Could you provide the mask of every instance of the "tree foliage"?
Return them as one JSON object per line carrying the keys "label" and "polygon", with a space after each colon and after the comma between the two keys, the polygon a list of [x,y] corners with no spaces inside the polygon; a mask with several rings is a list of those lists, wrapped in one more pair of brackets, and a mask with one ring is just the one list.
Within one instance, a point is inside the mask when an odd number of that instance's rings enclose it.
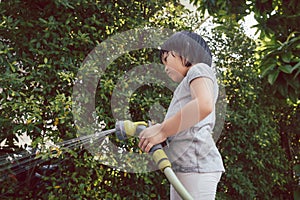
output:
{"label": "tree foliage", "polygon": [[278,132],[277,122],[273,117],[273,109],[266,105],[269,97],[265,92],[266,85],[263,80],[259,75],[260,71],[255,59],[252,55],[257,45],[250,38],[246,37],[242,29],[233,26],[235,24],[227,24],[227,26],[215,29],[210,39],[210,46],[212,46],[219,72],[226,90],[226,94],[228,103],[226,118],[222,135],[218,142],[218,146],[224,159],[226,171],[219,185],[219,199],[287,199],[291,198],[293,190],[293,182],[290,162],[285,155]]}
{"label": "tree foliage", "polygon": [[[299,48],[300,43],[299,36],[299,2],[295,0],[289,1],[282,0],[282,1],[226,1],[205,1],[191,0],[190,2],[194,3],[203,14],[207,12],[214,17],[214,21],[218,23],[220,29],[224,29],[225,35],[228,31],[228,26],[233,29],[240,29],[240,23],[246,15],[253,14],[258,23],[254,26],[257,30],[258,36],[256,43],[256,50],[251,52],[256,58],[254,63],[259,65],[257,76],[262,77],[261,81],[267,100],[261,99],[261,108],[267,108],[269,114],[273,116],[274,126],[276,126],[276,130],[280,137],[280,144],[285,153],[285,157],[289,160],[288,176],[293,178],[295,182],[289,185],[290,194],[294,193],[299,196],[299,186],[296,185],[299,178],[299,128],[294,125],[299,123],[299,88],[299,68],[300,64],[299,55],[300,55]],[[235,37],[232,41],[230,45],[235,44]]]}
{"label": "tree foliage", "polygon": [[300,76],[300,28],[300,17],[299,13],[300,5],[297,0],[293,0],[289,1],[285,0],[263,0],[259,1],[253,0],[247,1],[229,0],[231,1],[216,0],[209,0],[205,1],[191,0],[194,4],[196,4],[203,13],[206,11],[221,23],[226,23],[226,21],[233,21],[237,22],[253,12],[258,24],[253,27],[256,27],[259,34],[260,42],[257,49],[258,60],[263,76],[267,77],[269,83],[273,86],[271,90],[281,98],[289,98],[295,103],[299,100],[300,92]]}
{"label": "tree foliage", "polygon": [[[1,158],[12,158],[1,164],[1,199],[168,199],[169,184],[159,171],[148,173],[129,173],[101,164],[98,157],[90,152],[86,145],[89,141],[78,140],[72,144],[72,148],[65,148],[65,144],[79,137],[72,110],[72,91],[79,70],[86,57],[94,48],[113,35],[137,28],[154,26],[177,30],[198,28],[202,18],[192,14],[175,1],[131,1],[119,0],[113,1],[67,0],[27,1],[14,0],[0,2],[1,19],[0,24],[0,134],[0,141],[7,145],[1,148]],[[292,190],[291,166],[282,152],[278,130],[283,134],[294,134],[294,126],[298,119],[296,109],[287,105],[281,111],[292,112],[288,115],[277,114],[278,105],[283,105],[279,99],[273,107],[268,106],[269,95],[264,93],[265,89],[271,90],[260,77],[260,70],[253,57],[255,45],[235,27],[231,26],[226,29],[217,29],[212,37],[207,36],[217,58],[217,62],[228,99],[228,112],[223,134],[218,143],[227,171],[223,176],[218,191],[218,199],[247,198],[288,198]],[[144,48],[125,53],[113,61],[102,74],[95,97],[96,105],[96,115],[89,115],[96,118],[100,128],[110,129],[114,127],[116,120],[111,105],[111,98],[120,80],[131,76],[131,70],[140,65],[148,66],[152,63],[159,63],[156,49]],[[122,108],[122,101],[116,103],[123,109],[115,108],[121,113],[130,114],[133,120],[146,120],[151,119],[162,120],[164,112],[170,101],[172,92],[161,84],[146,84],[134,91],[129,98],[129,104]],[[119,147],[131,152],[140,153],[134,139],[126,143],[119,142],[113,137],[109,138]],[[31,150],[15,145],[14,141],[19,141],[17,135],[26,133],[33,141]],[[118,95],[128,95],[127,84],[131,84],[134,80],[128,79],[120,90]],[[50,138],[54,143],[60,144],[60,148],[48,149],[44,146]],[[129,159],[121,162],[146,167]],[[150,72],[144,70],[140,82]],[[283,122],[286,126],[278,126],[279,121]],[[36,176],[37,172],[43,177]]]}
{"label": "tree foliage", "polygon": [[[165,199],[168,194],[168,186],[167,182],[159,171],[146,174],[127,173],[101,164],[82,142],[72,143],[72,148],[65,148],[65,141],[70,141],[79,136],[72,114],[72,91],[78,71],[87,55],[98,45],[114,34],[137,28],[159,26],[174,29],[184,29],[188,27],[181,15],[186,12],[181,5],[175,2],[155,1],[94,1],[86,0],[66,1],[62,0],[32,1],[15,1],[0,2],[1,17],[0,30],[1,35],[0,40],[0,68],[1,72],[0,85],[1,104],[0,109],[0,141],[5,144],[1,149],[1,159],[6,158],[5,162],[1,163],[1,199],[8,199],[38,198],[45,199],[137,199]],[[146,49],[127,53],[113,62],[104,73],[98,87],[96,95],[96,109],[99,122],[104,121],[106,130],[112,128],[116,120],[112,114],[110,98],[118,79],[135,66],[158,61],[156,50]],[[134,120],[149,119],[148,113],[150,106],[162,100],[166,106],[170,98],[170,91],[153,85],[145,85],[143,89],[139,90],[134,94],[130,109]],[[18,146],[19,138],[24,132],[33,140],[30,148]],[[46,144],[49,140],[61,146],[55,149],[47,149]],[[164,98],[158,100],[158,94]],[[157,110],[161,107],[151,107]],[[164,96],[166,92],[168,97]]]}

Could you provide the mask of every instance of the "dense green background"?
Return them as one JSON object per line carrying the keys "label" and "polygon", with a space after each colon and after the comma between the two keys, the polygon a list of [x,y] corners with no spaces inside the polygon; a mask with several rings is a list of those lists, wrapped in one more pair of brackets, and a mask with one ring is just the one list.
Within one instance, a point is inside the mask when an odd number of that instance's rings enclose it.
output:
{"label": "dense green background", "polygon": [[[226,169],[218,188],[217,199],[292,199],[299,191],[299,82],[300,61],[299,52],[299,16],[296,12],[300,5],[295,1],[250,1],[246,4],[239,1],[193,1],[199,9],[199,16],[191,13],[175,1],[121,1],[59,0],[35,1],[1,1],[0,6],[1,17],[0,24],[0,142],[6,139],[6,147],[1,148],[1,160],[15,152],[26,152],[23,147],[16,147],[13,141],[18,140],[16,136],[26,132],[33,141],[33,147],[41,147],[49,137],[56,143],[78,137],[72,114],[72,89],[77,73],[85,58],[93,48],[114,34],[135,28],[150,27],[160,27],[178,30],[186,29],[193,30],[204,20],[203,13],[208,10],[217,25],[209,34],[202,26],[201,31],[211,46],[219,73],[220,82],[226,88],[227,112],[222,134],[217,143],[223,157]],[[83,146],[78,146],[55,156],[51,153],[43,155],[43,162],[39,166],[34,158],[23,164],[21,169],[7,169],[7,163],[1,163],[1,199],[167,199],[169,185],[160,171],[141,174],[124,173],[99,163]],[[106,129],[113,128],[116,119],[113,118],[110,105],[110,98],[119,78],[127,71],[139,65],[159,62],[156,49],[142,49],[137,51],[130,52],[115,60],[104,74],[97,90],[96,107],[98,119],[106,123]],[[148,112],[149,108],[159,104],[166,108],[172,95],[170,90],[159,85],[148,85],[144,86],[135,92],[130,101],[130,114],[134,120],[146,120],[150,118]],[[258,39],[254,41],[247,37],[237,21],[250,12],[254,12],[259,24],[257,29],[261,31]],[[41,179],[34,178],[34,173],[44,163],[58,164],[59,168],[49,172]],[[124,148],[139,152],[132,140],[133,145],[122,144]],[[163,114],[157,111],[158,118]],[[270,14],[274,9],[276,14]]]}

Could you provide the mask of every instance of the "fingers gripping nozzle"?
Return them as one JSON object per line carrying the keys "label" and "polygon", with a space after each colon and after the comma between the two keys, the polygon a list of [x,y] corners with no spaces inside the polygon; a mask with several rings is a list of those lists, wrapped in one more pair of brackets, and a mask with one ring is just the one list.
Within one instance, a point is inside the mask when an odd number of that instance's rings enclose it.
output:
{"label": "fingers gripping nozzle", "polygon": [[115,126],[116,130],[116,135],[119,140],[124,140],[131,136],[138,135],[146,128],[148,124],[146,122],[142,121],[137,122],[133,122],[129,120],[124,120],[126,121],[117,121]]}
{"label": "fingers gripping nozzle", "polygon": [[[126,121],[117,121],[116,124],[116,135],[119,140],[126,140],[129,136],[139,135],[148,125],[147,123],[142,121],[138,122],[133,122],[129,120],[124,120]],[[163,148],[161,144],[158,144],[153,146],[150,150],[150,152],[152,155],[156,164],[157,164],[160,170],[164,170],[167,167],[171,167],[171,164],[162,148]]]}

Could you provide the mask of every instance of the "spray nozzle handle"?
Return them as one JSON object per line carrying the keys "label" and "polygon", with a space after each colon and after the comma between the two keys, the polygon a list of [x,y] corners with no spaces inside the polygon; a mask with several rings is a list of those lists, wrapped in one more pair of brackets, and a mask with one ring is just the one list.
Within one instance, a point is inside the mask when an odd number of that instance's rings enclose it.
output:
{"label": "spray nozzle handle", "polygon": [[[126,121],[117,121],[116,124],[116,135],[119,140],[125,140],[129,137],[131,136],[138,135],[148,126],[152,126],[151,125],[150,121],[147,125],[147,123],[143,121],[133,122],[129,120],[124,120]],[[154,145],[150,150],[149,153],[152,153],[159,149],[161,149],[163,148],[162,144],[156,144],[158,145]]]}
{"label": "spray nozzle handle", "polygon": [[158,144],[154,145],[150,150],[149,153],[151,153],[151,154],[155,152],[155,151],[163,148],[162,144]]}
{"label": "spray nozzle handle", "polygon": [[[124,120],[126,121],[117,121],[115,126],[116,130],[115,132],[118,139],[120,140],[124,140],[131,136],[138,135],[148,126],[151,126],[151,123],[147,124],[146,122],[142,121],[137,122],[133,122],[129,120]],[[158,165],[159,169],[163,170],[167,167],[171,167],[171,164],[167,157],[167,156],[163,150],[163,148],[162,144],[156,144],[151,148],[149,152],[152,156],[156,164]]]}
{"label": "spray nozzle handle", "polygon": [[126,121],[117,121],[115,126],[116,130],[116,135],[119,140],[124,140],[131,136],[138,135],[146,128],[148,124],[147,123],[143,121],[133,122],[129,120],[124,120]]}

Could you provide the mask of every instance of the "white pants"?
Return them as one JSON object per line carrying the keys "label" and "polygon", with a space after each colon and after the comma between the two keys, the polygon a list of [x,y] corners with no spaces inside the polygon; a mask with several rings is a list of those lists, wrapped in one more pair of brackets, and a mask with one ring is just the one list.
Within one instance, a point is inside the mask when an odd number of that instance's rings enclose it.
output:
{"label": "white pants", "polygon": [[[187,190],[193,198],[195,200],[214,200],[215,198],[218,183],[220,180],[222,173],[223,172],[214,172],[212,173],[176,173],[176,175],[183,185]],[[181,200],[181,198],[176,191],[172,185],[170,187],[170,200]]]}

